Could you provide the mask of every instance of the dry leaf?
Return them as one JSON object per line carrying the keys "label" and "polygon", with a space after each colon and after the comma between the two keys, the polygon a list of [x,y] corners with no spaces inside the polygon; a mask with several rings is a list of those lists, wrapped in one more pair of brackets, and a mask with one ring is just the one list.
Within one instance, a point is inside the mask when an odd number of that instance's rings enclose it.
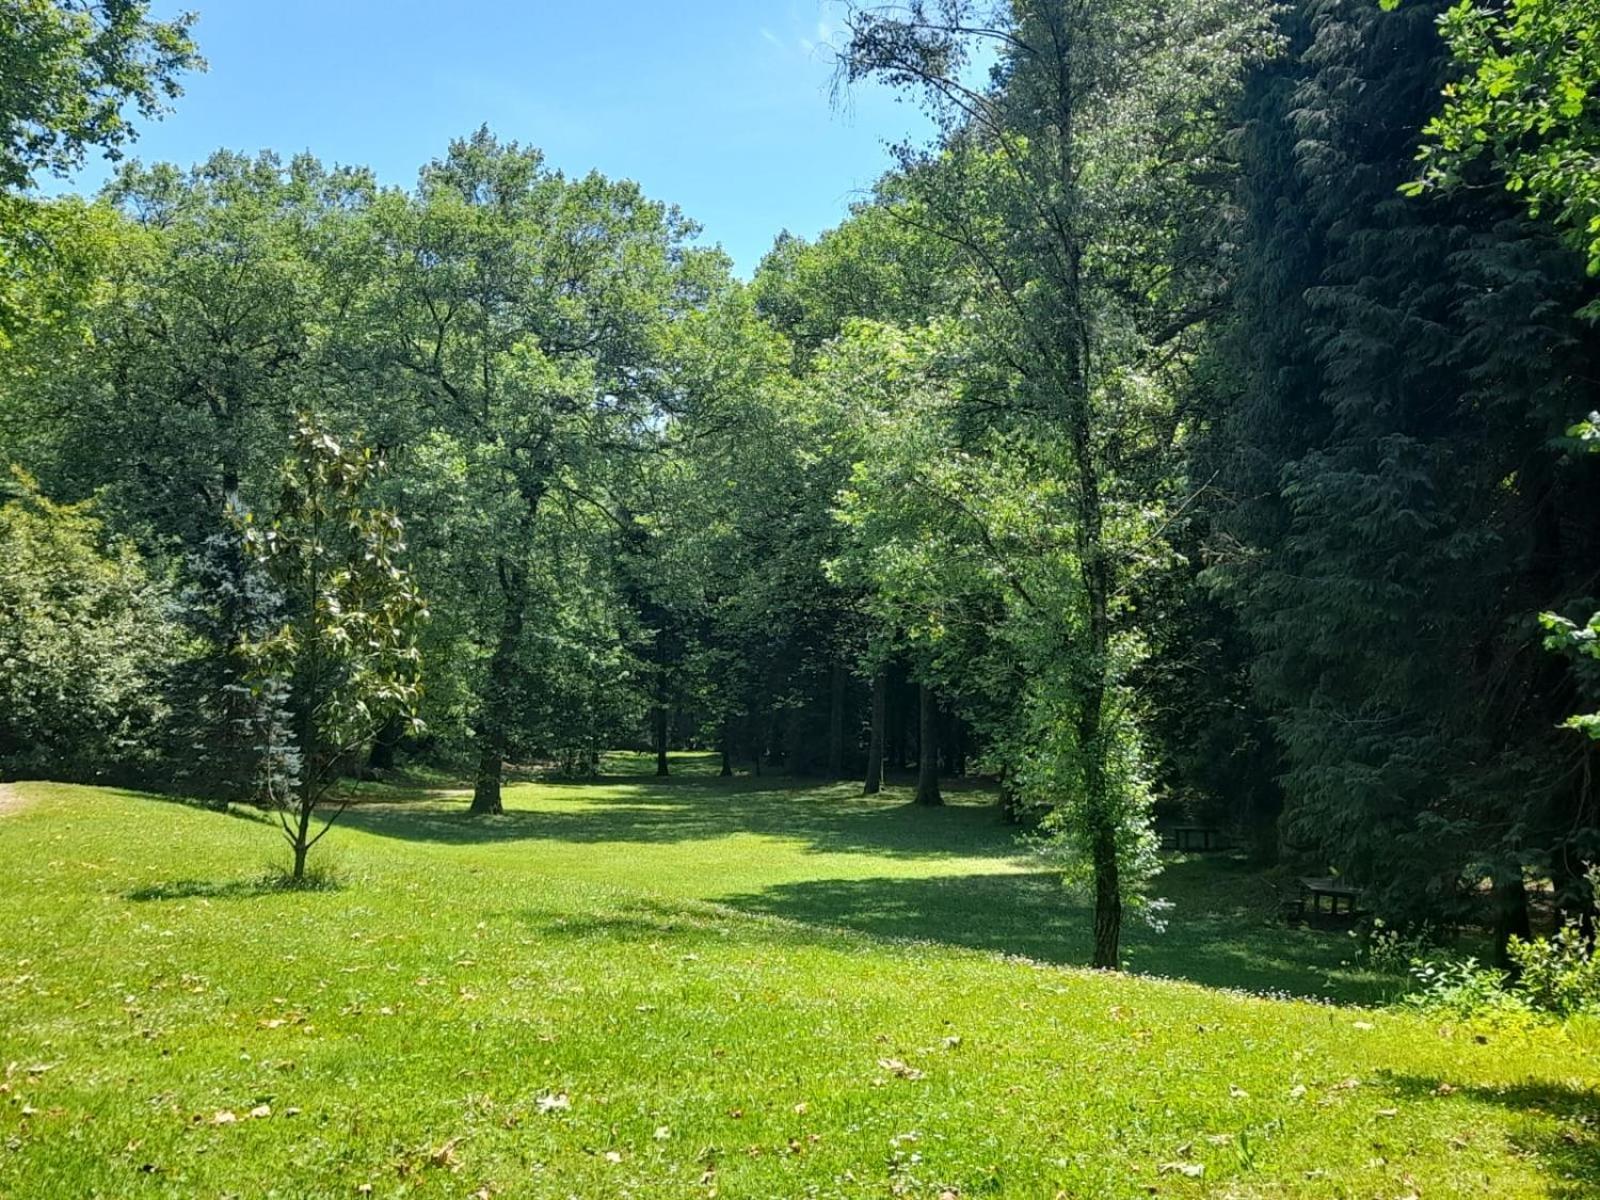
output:
{"label": "dry leaf", "polygon": [[269,1118],[272,1114],[272,1110],[269,1104],[262,1104],[250,1110],[249,1115],[252,1119],[262,1119]]}
{"label": "dry leaf", "polygon": [[223,1125],[235,1123],[238,1118],[232,1111],[224,1110],[220,1110],[213,1114],[210,1122],[214,1125]]}
{"label": "dry leaf", "polygon": [[901,1078],[914,1081],[924,1078],[924,1072],[907,1064],[901,1060],[893,1058],[878,1059],[877,1064],[879,1068]]}
{"label": "dry leaf", "polygon": [[1158,1165],[1158,1172],[1164,1174],[1173,1173],[1180,1174],[1186,1177],[1197,1178],[1203,1176],[1205,1168],[1204,1164],[1189,1162],[1169,1162]]}
{"label": "dry leaf", "polygon": [[460,1170],[461,1164],[455,1153],[455,1148],[461,1140],[459,1136],[448,1140],[429,1155],[429,1162],[436,1167],[447,1168],[453,1171]]}

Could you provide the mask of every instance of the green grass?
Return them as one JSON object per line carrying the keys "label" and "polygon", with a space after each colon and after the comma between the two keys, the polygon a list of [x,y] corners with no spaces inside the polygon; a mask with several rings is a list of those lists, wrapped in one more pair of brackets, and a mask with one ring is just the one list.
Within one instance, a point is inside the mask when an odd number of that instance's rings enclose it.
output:
{"label": "green grass", "polygon": [[[339,888],[290,894],[262,885],[263,868],[282,855],[267,824],[128,793],[35,783],[0,824],[0,1197],[215,1197],[490,1196],[667,1197],[1566,1196],[1600,1195],[1600,1040],[1586,1024],[1531,1033],[1454,1029],[1408,1013],[1350,1006],[1382,997],[1382,982],[1341,967],[1347,939],[1280,928],[1261,878],[1225,862],[1177,862],[1160,889],[1178,904],[1166,933],[1132,932],[1133,968],[1187,982],[1094,974],[1067,966],[1086,957],[1085,915],[1024,855],[981,793],[957,793],[947,810],[909,809],[903,790],[866,802],[850,786],[801,788],[781,780],[714,781],[700,762],[677,779],[515,787],[504,818],[469,819],[461,798],[377,789],[315,853],[338,866]],[[1329,996],[1343,1004],[1264,998],[1222,988]]]}

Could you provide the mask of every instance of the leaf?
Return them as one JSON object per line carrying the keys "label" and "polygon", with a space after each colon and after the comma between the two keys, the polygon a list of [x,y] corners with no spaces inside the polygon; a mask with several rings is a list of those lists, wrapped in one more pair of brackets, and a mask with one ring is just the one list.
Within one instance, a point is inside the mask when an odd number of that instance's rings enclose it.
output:
{"label": "leaf", "polygon": [[925,1072],[913,1067],[901,1060],[894,1058],[878,1059],[877,1064],[879,1068],[897,1077],[912,1081],[920,1080],[925,1077]]}

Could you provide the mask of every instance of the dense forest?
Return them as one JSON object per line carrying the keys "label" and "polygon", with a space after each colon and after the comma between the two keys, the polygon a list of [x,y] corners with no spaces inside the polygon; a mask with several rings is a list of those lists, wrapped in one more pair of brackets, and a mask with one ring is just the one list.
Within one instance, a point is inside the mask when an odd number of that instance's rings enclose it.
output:
{"label": "dense forest", "polygon": [[687,214],[626,180],[556,171],[520,130],[465,132],[400,189],[358,166],[222,151],[194,166],[126,160],[99,196],[46,198],[38,187],[157,118],[198,60],[188,21],[156,22],[141,2],[0,4],[0,671],[0,777],[106,782],[276,808],[300,868],[340,803],[340,780],[427,765],[472,779],[474,814],[497,814],[508,768],[591,774],[608,748],[715,750],[723,769],[881,781],[915,771],[917,805],[941,804],[941,780],[978,775],[1094,907],[1094,965],[1116,967],[1123,921],[1158,905],[1156,819],[1176,816],[1235,829],[1260,858],[1355,880],[1387,921],[1437,932],[1481,924],[1503,941],[1557,911],[1593,929],[1600,826],[1600,429],[1600,107],[1594,0],[1518,0],[1477,10],[1430,1],[940,0],[853,8],[836,56],[839,86],[896,88],[936,118],[937,138],[903,147],[846,221],[813,241],[782,234],[748,282]]}

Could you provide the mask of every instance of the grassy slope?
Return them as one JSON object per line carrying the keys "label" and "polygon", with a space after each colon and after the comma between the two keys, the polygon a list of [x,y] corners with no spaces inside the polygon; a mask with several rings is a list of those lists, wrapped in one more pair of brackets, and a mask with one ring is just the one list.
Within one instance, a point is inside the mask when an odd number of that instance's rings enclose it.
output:
{"label": "grassy slope", "polygon": [[[0,1196],[283,1196],[426,1195],[708,1197],[1174,1195],[1394,1197],[1600,1195],[1600,1049],[1587,1029],[1535,1040],[1446,1029],[1397,1013],[1239,996],[1192,984],[1093,975],[1048,964],[1081,958],[1083,916],[1012,850],[1010,834],[976,803],[932,812],[858,800],[850,788],[785,791],[775,781],[635,780],[602,787],[519,787],[507,817],[476,823],[445,801],[365,808],[324,844],[345,875],[342,890],[294,895],[259,891],[248,882],[276,852],[268,826],[122,793],[25,784],[26,805],[0,822]],[[1182,864],[1165,890],[1181,903],[1168,933],[1135,938],[1136,966],[1202,982],[1369,998],[1372,982],[1338,970],[1339,941],[1272,928],[1254,880],[1219,867]],[[541,1113],[539,1097],[558,1093],[571,1107]],[[1007,961],[974,950],[1013,950],[1040,962]]]}

